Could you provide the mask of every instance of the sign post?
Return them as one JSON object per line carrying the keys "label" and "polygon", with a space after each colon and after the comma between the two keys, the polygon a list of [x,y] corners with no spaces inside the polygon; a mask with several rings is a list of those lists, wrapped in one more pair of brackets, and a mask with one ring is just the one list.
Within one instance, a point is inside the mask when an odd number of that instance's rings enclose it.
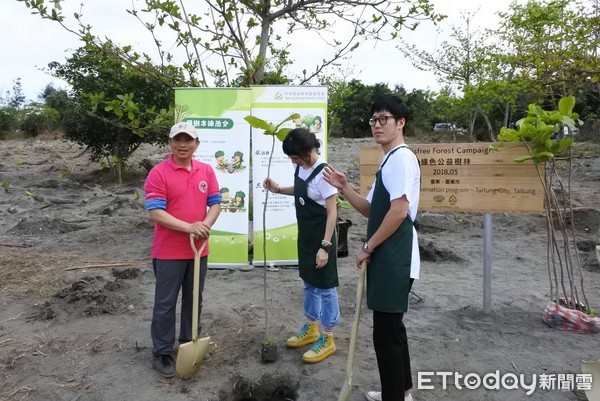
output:
{"label": "sign post", "polygon": [[[488,314],[491,310],[491,212],[540,213],[544,211],[544,191],[542,183],[545,172],[543,165],[536,165],[531,161],[516,164],[515,159],[528,153],[526,145],[517,143],[504,144],[494,150],[491,143],[478,143],[470,144],[446,143],[442,144],[409,144],[421,164],[421,189],[419,207],[419,211],[484,212],[483,279],[483,311]],[[381,146],[362,146],[360,154],[360,192],[365,196],[375,181],[375,176],[383,155]]]}

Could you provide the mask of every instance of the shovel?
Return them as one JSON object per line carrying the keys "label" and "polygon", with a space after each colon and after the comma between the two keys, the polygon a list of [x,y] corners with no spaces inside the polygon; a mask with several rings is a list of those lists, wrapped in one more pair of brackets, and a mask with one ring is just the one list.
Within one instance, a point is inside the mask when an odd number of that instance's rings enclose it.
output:
{"label": "shovel", "polygon": [[339,394],[338,401],[347,401],[350,395],[352,386],[353,365],[356,347],[362,303],[365,277],[366,273],[366,259],[360,266],[356,297],[355,302],[355,314],[351,330],[351,336],[346,371],[347,378]]}
{"label": "shovel", "polygon": [[194,273],[192,323],[192,341],[184,344],[180,345],[177,356],[176,365],[176,371],[177,375],[184,379],[188,379],[196,373],[203,361],[209,345],[210,337],[198,338],[198,307],[199,295],[200,273],[200,256],[207,243],[206,239],[199,250],[196,249],[193,235],[190,235],[190,243],[195,256],[194,263]]}

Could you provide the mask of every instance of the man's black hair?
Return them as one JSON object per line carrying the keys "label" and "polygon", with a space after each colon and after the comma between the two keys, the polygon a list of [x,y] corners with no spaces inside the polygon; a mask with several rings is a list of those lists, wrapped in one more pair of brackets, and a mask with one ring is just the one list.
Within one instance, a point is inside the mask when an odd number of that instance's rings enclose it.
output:
{"label": "man's black hair", "polygon": [[407,124],[408,123],[410,112],[406,104],[402,100],[401,98],[396,95],[390,94],[385,94],[375,98],[371,106],[370,112],[371,114],[385,110],[397,118],[404,118]]}

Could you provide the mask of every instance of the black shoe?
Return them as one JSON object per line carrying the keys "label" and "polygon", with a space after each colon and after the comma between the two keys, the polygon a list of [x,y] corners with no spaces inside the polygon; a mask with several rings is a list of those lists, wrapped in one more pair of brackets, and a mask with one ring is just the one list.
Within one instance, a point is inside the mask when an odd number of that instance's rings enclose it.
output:
{"label": "black shoe", "polygon": [[165,378],[171,378],[175,376],[175,369],[173,359],[170,355],[158,355],[155,359],[154,364],[155,368],[160,375]]}

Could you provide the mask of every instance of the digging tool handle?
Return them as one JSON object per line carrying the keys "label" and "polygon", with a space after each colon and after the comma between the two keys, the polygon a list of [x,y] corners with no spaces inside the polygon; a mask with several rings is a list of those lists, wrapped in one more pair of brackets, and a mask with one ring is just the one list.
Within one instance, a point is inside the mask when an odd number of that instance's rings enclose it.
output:
{"label": "digging tool handle", "polygon": [[358,334],[364,287],[367,265],[366,260],[361,263],[360,267],[355,303],[355,314],[351,330],[351,334],[349,350],[346,371],[346,379],[339,396],[338,401],[347,401],[351,391],[352,386],[353,366],[357,343]]}
{"label": "digging tool handle", "polygon": [[198,305],[199,299],[200,277],[200,261],[201,255],[208,241],[208,240],[203,241],[199,251],[196,247],[194,236],[193,234],[190,234],[190,244],[192,249],[194,253],[194,277],[193,294],[192,325],[192,340],[196,340],[198,336]]}

